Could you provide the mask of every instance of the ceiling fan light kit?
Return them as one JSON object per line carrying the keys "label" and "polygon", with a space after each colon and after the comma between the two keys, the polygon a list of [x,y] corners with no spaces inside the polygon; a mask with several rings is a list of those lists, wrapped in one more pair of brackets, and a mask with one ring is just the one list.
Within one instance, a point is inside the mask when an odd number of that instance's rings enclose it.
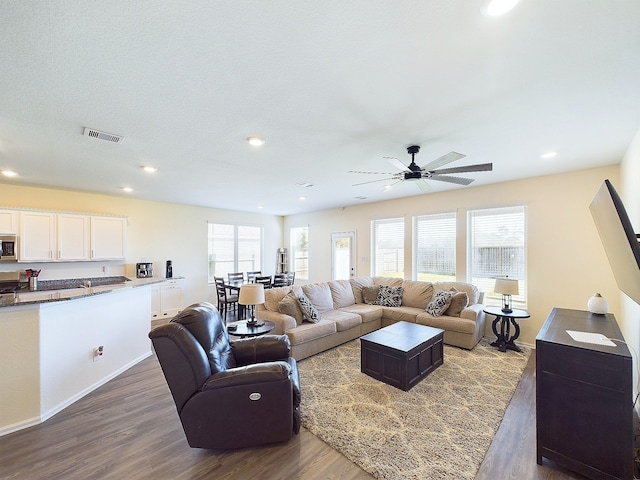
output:
{"label": "ceiling fan light kit", "polygon": [[350,173],[386,175],[393,175],[389,178],[387,178],[354,184],[353,186],[363,185],[380,181],[395,181],[395,183],[385,185],[383,191],[388,191],[396,184],[403,181],[410,181],[416,184],[421,191],[426,192],[430,190],[430,186],[423,180],[428,179],[435,180],[467,186],[474,181],[474,179],[452,176],[447,174],[488,171],[492,171],[492,163],[479,164],[441,169],[437,168],[465,157],[465,155],[457,152],[450,152],[427,164],[421,167],[415,163],[415,155],[420,151],[420,146],[416,145],[407,146],[407,151],[411,156],[411,163],[406,167],[401,161],[394,157],[385,157],[389,163],[398,169],[400,173],[371,172],[357,171],[350,171]]}

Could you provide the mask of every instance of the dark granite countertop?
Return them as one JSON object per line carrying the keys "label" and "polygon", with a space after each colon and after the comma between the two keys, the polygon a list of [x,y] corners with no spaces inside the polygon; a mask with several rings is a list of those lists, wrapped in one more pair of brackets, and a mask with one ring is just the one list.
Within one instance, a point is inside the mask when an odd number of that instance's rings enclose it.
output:
{"label": "dark granite countertop", "polygon": [[126,277],[98,277],[90,278],[42,281],[38,282],[38,290],[34,291],[22,288],[13,293],[0,294],[0,308],[4,307],[39,304],[43,303],[64,301],[108,293],[114,291],[139,287],[164,282],[166,278],[142,278],[130,279]]}

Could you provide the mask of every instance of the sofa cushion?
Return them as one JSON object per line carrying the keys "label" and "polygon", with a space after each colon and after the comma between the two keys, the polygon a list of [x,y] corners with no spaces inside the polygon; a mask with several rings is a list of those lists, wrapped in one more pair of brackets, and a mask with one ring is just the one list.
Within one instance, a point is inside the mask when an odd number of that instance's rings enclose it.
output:
{"label": "sofa cushion", "polygon": [[480,292],[477,286],[468,283],[460,282],[434,282],[434,290],[450,290],[451,288],[455,288],[459,291],[465,291],[468,295],[468,305],[472,305],[480,302]]}
{"label": "sofa cushion", "polygon": [[377,276],[372,278],[375,285],[383,285],[395,287],[402,286],[403,282],[403,278],[393,277],[387,277]]}
{"label": "sofa cushion", "polygon": [[433,295],[433,284],[430,282],[409,280],[405,280],[402,285],[403,286],[402,305],[419,308],[425,310]]}
{"label": "sofa cushion", "polygon": [[426,308],[426,312],[434,316],[440,316],[447,310],[451,303],[452,292],[447,291],[443,290],[438,290],[434,295],[432,299],[429,303]]}
{"label": "sofa cushion", "polygon": [[264,305],[267,310],[275,312],[279,312],[279,303],[291,290],[291,286],[285,286],[287,287],[282,287],[267,289],[264,290],[265,296],[265,301]]}
{"label": "sofa cushion", "polygon": [[358,314],[340,310],[334,310],[327,312],[323,313],[322,318],[323,320],[332,321],[336,323],[336,331],[340,332],[345,331],[358,326],[362,323],[362,319]]}
{"label": "sofa cushion", "polygon": [[336,280],[328,282],[333,302],[333,308],[335,309],[350,306],[356,303],[353,290],[348,280]]}
{"label": "sofa cushion", "polygon": [[316,323],[305,323],[292,329],[286,331],[286,333],[289,338],[292,345],[296,345],[304,343],[328,336],[336,333],[336,322],[325,320],[321,320]]}
{"label": "sofa cushion", "polygon": [[301,309],[304,315],[304,319],[312,323],[317,323],[320,319],[319,313],[306,295],[302,292],[299,293],[298,299]]}
{"label": "sofa cushion", "polygon": [[400,307],[402,303],[402,299],[403,287],[393,287],[385,285],[380,285],[378,295],[374,304],[378,305],[390,307]]}
{"label": "sofa cushion", "polygon": [[459,317],[462,311],[468,304],[468,296],[467,292],[461,292],[456,290],[452,288],[450,291],[452,292],[451,302],[444,315],[455,317]]}
{"label": "sofa cushion", "polygon": [[366,286],[371,287],[369,286],[374,286],[373,277],[356,277],[349,280],[353,290],[356,303],[363,303],[362,292],[362,288]]}
{"label": "sofa cushion", "polygon": [[377,299],[379,291],[380,286],[363,286],[362,289],[362,299],[364,304],[374,305]]}
{"label": "sofa cushion", "polygon": [[436,328],[440,328],[446,331],[451,331],[466,334],[474,334],[476,327],[476,323],[475,321],[459,317],[440,316],[436,317],[424,312],[417,316],[416,323]]}
{"label": "sofa cushion", "polygon": [[292,292],[288,292],[279,303],[279,312],[290,316],[295,318],[297,324],[301,325],[303,321],[304,314],[301,308],[297,296]]}
{"label": "sofa cushion", "polygon": [[339,310],[358,314],[361,318],[362,323],[367,323],[373,321],[379,321],[382,317],[383,311],[383,307],[378,306],[374,305],[369,305],[361,303],[342,308]]}
{"label": "sofa cushion", "polygon": [[383,318],[393,321],[405,321],[415,323],[418,314],[424,313],[424,310],[413,307],[399,306],[401,307],[383,307]]}
{"label": "sofa cushion", "polygon": [[333,300],[331,295],[331,291],[327,283],[313,283],[309,284],[302,285],[302,290],[306,296],[317,310],[320,313],[333,310]]}

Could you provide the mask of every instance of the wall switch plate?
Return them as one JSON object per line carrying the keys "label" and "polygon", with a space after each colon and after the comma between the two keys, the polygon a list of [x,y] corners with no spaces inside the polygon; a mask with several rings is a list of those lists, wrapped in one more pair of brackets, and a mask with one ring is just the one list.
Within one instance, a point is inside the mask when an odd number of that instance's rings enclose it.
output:
{"label": "wall switch plate", "polygon": [[104,348],[103,346],[99,346],[94,349],[93,362],[96,362],[101,360],[104,352]]}

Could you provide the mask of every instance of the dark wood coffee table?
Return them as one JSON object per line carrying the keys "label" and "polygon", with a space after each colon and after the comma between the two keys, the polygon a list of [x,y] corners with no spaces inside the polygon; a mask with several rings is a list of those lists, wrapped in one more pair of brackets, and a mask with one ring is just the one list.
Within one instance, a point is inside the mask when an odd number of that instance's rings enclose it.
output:
{"label": "dark wood coffee table", "polygon": [[402,321],[368,334],[361,337],[361,372],[385,383],[405,391],[409,390],[443,363],[444,354],[443,345],[443,338],[444,330]]}

